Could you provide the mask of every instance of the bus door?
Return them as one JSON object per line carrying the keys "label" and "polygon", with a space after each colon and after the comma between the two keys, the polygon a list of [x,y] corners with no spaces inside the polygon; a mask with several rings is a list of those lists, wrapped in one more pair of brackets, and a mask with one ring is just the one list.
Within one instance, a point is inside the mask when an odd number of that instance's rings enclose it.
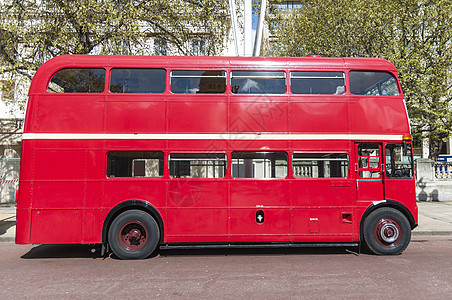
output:
{"label": "bus door", "polygon": [[355,162],[357,201],[379,201],[384,200],[384,190],[382,169],[383,163],[381,156],[382,150],[382,144],[378,143],[356,143],[355,148],[357,161]]}

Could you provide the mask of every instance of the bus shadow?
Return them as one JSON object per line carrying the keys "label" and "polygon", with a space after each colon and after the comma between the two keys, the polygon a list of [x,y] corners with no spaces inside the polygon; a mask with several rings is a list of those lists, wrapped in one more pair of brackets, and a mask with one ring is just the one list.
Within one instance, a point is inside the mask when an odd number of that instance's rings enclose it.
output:
{"label": "bus shadow", "polygon": [[[153,253],[148,259],[159,257],[195,256],[252,256],[273,255],[277,256],[286,255],[345,255],[349,254],[359,255],[359,247],[316,247],[286,248],[282,247],[280,248],[230,248],[196,249],[160,249]],[[34,247],[28,252],[21,256],[22,259],[51,259],[78,258],[101,259],[108,257],[112,259],[120,259],[115,255],[110,253],[105,256],[101,257],[101,245],[80,245],[39,245]]]}
{"label": "bus shadow", "polygon": [[[28,252],[20,257],[23,259],[34,259],[57,258],[90,258],[92,259],[101,258],[100,253],[100,245],[80,245],[41,245],[34,247]],[[93,248],[95,251],[93,252]]]}
{"label": "bus shadow", "polygon": [[7,231],[7,230],[16,225],[16,221],[9,221],[1,220],[0,223],[0,236],[4,235]]}
{"label": "bus shadow", "polygon": [[158,255],[166,257],[175,256],[226,256],[230,255],[239,256],[247,255],[251,256],[262,255],[337,255],[352,254],[359,255],[359,247],[316,247],[284,248],[283,247],[279,248],[275,248],[235,248],[199,249],[167,249],[157,251]]}

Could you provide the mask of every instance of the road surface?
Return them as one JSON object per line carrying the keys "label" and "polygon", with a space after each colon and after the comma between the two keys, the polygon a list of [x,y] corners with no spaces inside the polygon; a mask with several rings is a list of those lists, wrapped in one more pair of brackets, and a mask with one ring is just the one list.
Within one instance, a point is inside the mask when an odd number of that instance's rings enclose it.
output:
{"label": "road surface", "polygon": [[109,257],[104,259],[91,252],[92,247],[84,245],[48,245],[42,246],[22,245],[6,242],[0,243],[0,299],[32,298],[59,299],[63,297],[96,299],[113,298],[141,299],[146,298],[177,299],[230,299],[245,298],[252,299],[311,298],[320,299],[330,298],[375,299],[446,299],[452,296],[452,236],[415,236],[407,249],[402,255],[388,257],[365,254],[355,255],[344,248],[223,250],[162,251],[155,257],[139,261],[124,261]]}

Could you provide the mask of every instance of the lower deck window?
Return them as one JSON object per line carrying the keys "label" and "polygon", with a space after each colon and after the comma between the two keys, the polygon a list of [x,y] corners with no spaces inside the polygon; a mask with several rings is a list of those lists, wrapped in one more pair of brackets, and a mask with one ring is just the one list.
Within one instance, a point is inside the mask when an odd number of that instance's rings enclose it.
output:
{"label": "lower deck window", "polygon": [[169,160],[170,176],[173,178],[221,178],[225,177],[226,169],[226,154],[222,153],[170,153]]}
{"label": "lower deck window", "polygon": [[348,155],[345,153],[295,153],[293,156],[293,176],[297,178],[344,178],[348,176]]}
{"label": "lower deck window", "polygon": [[148,151],[144,152],[132,151],[113,151],[108,153],[107,158],[107,176],[111,178],[118,177],[134,177],[154,178],[163,176],[164,153],[159,151]]}
{"label": "lower deck window", "polygon": [[367,144],[363,143],[358,146],[358,168],[359,172],[358,174],[360,178],[381,178],[380,159],[380,146],[377,144]]}
{"label": "lower deck window", "polygon": [[232,152],[232,176],[235,178],[285,178],[287,175],[287,152]]}
{"label": "lower deck window", "polygon": [[385,148],[386,176],[389,178],[413,178],[412,152],[410,144],[389,143],[391,144],[386,144]]}

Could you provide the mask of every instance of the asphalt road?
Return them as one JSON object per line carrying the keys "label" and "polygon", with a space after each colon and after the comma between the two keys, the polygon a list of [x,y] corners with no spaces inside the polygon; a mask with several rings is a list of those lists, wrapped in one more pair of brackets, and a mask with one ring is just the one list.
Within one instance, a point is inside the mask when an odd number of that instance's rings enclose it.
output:
{"label": "asphalt road", "polygon": [[116,298],[138,299],[149,298],[176,299],[235,299],[239,298],[258,299],[305,298],[323,299],[327,298],[378,299],[444,299],[452,296],[452,236],[415,236],[407,250],[400,256],[384,257],[365,254],[356,255],[343,248],[288,249],[218,250],[162,251],[155,257],[140,261],[123,261],[110,257],[104,259],[98,257],[97,253],[91,254],[91,246],[71,245],[22,246],[7,242],[0,243],[0,299],[32,298],[58,299],[65,298],[86,298],[93,299]]}

